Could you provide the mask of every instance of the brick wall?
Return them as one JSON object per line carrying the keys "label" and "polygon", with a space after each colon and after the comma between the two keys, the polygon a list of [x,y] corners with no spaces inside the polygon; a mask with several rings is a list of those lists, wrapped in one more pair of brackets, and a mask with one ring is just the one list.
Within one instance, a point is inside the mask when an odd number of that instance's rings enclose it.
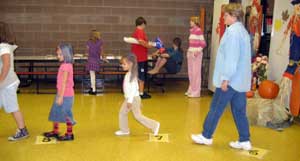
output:
{"label": "brick wall", "polygon": [[[146,32],[150,40],[159,35],[166,43],[171,42],[172,38],[176,36],[181,37],[184,41],[183,47],[187,50],[187,43],[189,24],[188,20],[190,16],[199,14],[199,8],[204,6],[207,10],[207,14],[206,29],[211,29],[213,4],[213,0],[1,0],[0,9],[0,20],[10,24],[17,37],[17,44],[20,46],[15,55],[44,55],[55,54],[55,48],[59,42],[64,41],[72,43],[76,53],[84,53],[85,47],[85,43],[88,38],[88,34],[91,29],[97,29],[102,33],[102,37],[105,43],[104,49],[106,54],[119,55],[129,52],[130,46],[122,41],[122,37],[131,35],[135,27],[135,19],[139,16],[144,16],[148,23]],[[186,75],[186,64],[181,73]]]}

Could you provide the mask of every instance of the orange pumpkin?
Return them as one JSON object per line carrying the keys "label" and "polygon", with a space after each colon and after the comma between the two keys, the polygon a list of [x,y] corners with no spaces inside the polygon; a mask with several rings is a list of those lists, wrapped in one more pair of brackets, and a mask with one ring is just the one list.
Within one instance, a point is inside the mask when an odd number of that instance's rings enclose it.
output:
{"label": "orange pumpkin", "polygon": [[273,81],[267,80],[265,80],[261,82],[259,86],[258,92],[261,97],[267,99],[273,99],[277,97],[279,90],[279,86],[275,83]]}
{"label": "orange pumpkin", "polygon": [[250,91],[246,92],[247,99],[248,98],[252,98],[254,95],[254,91]]}

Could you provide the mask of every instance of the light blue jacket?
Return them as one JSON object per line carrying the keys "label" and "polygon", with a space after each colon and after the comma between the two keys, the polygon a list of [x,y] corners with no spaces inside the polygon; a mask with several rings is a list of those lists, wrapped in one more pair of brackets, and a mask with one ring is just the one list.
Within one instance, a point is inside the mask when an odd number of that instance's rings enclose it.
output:
{"label": "light blue jacket", "polygon": [[251,84],[251,50],[250,39],[249,34],[241,22],[236,22],[229,26],[226,30],[221,40],[219,48],[217,54],[214,72],[213,78],[213,82],[216,87],[220,88],[223,80],[228,80],[231,87],[235,90],[239,92],[246,92],[250,90]]}

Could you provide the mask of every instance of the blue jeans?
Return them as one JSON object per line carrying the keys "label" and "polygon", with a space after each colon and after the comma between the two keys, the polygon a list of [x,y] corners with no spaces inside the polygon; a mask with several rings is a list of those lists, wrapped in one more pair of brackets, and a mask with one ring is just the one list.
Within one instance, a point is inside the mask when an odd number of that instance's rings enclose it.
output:
{"label": "blue jeans", "polygon": [[219,120],[224,111],[225,108],[230,101],[231,106],[231,110],[239,135],[239,141],[241,142],[245,141],[249,141],[250,134],[249,133],[249,126],[248,121],[246,115],[246,96],[245,92],[241,92],[235,91],[232,87],[228,86],[228,90],[225,92],[220,89],[222,88],[217,88],[214,94],[213,99],[211,103],[210,110],[207,115],[203,126],[203,130],[202,135],[207,138],[211,139]]}

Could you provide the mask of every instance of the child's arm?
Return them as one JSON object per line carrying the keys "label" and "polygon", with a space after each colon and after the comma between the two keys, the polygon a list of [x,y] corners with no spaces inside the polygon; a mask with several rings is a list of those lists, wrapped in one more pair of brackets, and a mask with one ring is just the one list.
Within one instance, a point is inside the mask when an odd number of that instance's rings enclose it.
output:
{"label": "child's arm", "polygon": [[67,71],[63,71],[63,76],[62,87],[58,94],[58,97],[56,102],[58,105],[62,105],[63,102],[63,98],[65,91],[67,80],[69,73]]}
{"label": "child's arm", "polygon": [[124,37],[123,40],[127,43],[134,44],[138,44],[143,46],[147,48],[150,48],[155,47],[155,43],[153,42],[147,42],[143,40],[137,40],[136,38],[130,37]]}
{"label": "child's arm", "polygon": [[86,54],[88,57],[89,53],[89,46],[87,44],[86,49]]}
{"label": "child's arm", "polygon": [[3,64],[0,75],[0,83],[6,78],[10,68],[10,54],[6,53],[8,54],[3,54],[1,57]]}
{"label": "child's arm", "polygon": [[104,59],[103,58],[103,52],[104,54],[103,47],[103,40],[101,39],[99,39],[100,44],[99,48],[99,52],[100,60]]}
{"label": "child's arm", "polygon": [[138,40],[139,44],[147,48],[152,48],[154,46],[152,45],[151,45],[147,42],[143,40]]}
{"label": "child's arm", "polygon": [[153,57],[159,56],[159,50],[157,50],[150,55]]}
{"label": "child's arm", "polygon": [[100,60],[102,60],[107,63],[109,63],[109,60],[107,60],[104,54],[103,45],[103,43],[100,48],[101,53],[100,54]]}
{"label": "child's arm", "polygon": [[104,54],[103,49],[103,45],[100,46],[100,51],[102,51],[98,54],[100,55],[100,60],[104,59],[103,58],[103,52]]}
{"label": "child's arm", "polygon": [[126,88],[124,90],[125,94],[126,92],[126,96],[127,108],[129,109],[131,108],[134,101],[135,95],[138,90],[139,86],[138,88],[138,82],[133,80],[132,82],[131,82],[125,78],[124,77],[125,81],[124,84]]}

